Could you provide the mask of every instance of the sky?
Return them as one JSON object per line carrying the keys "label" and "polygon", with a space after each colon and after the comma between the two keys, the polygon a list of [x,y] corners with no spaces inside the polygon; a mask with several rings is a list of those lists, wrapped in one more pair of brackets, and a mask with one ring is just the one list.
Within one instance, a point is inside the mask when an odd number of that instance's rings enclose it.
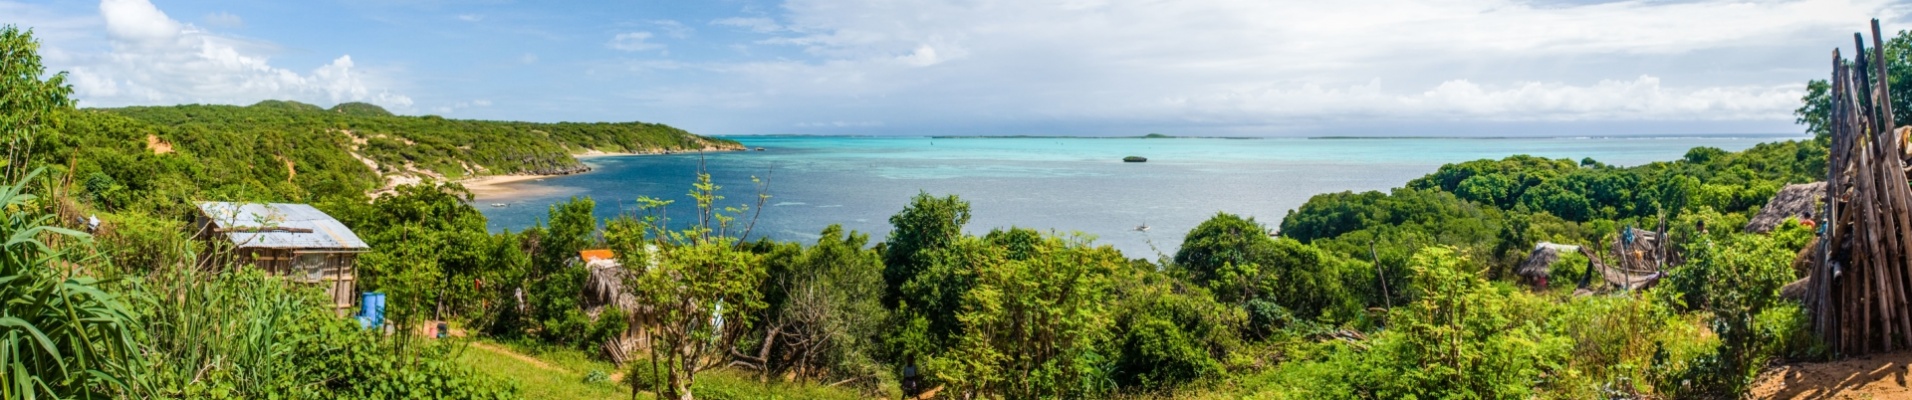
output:
{"label": "sky", "polygon": [[48,70],[66,71],[82,108],[203,103],[245,105],[272,98],[327,105],[350,101],[370,102],[402,114],[488,120],[661,122],[702,134],[939,135],[1138,135],[1148,133],[1235,136],[1376,135],[1474,135],[1507,136],[1798,133],[1793,114],[1807,81],[1828,75],[1832,48],[1852,45],[1852,35],[1878,17],[1889,32],[1912,28],[1912,3],[1869,0],[1609,1],[1555,0],[793,0],[445,1],[441,0],[183,1],[156,0],[0,1],[0,23],[34,29]]}

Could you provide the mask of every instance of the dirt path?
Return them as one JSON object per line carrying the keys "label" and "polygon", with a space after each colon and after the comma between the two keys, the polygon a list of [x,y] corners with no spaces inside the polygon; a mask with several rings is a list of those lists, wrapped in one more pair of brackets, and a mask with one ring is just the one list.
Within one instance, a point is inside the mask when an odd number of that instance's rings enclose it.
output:
{"label": "dirt path", "polygon": [[532,365],[539,368],[555,372],[568,373],[565,369],[554,366],[532,357],[515,352],[508,349],[487,343],[477,341],[473,341],[468,344],[473,348],[507,356]]}
{"label": "dirt path", "polygon": [[1782,365],[1762,372],[1755,382],[1751,393],[1755,398],[1768,399],[1865,399],[1912,398],[1912,386],[1908,386],[1908,374],[1912,374],[1912,351],[1859,357],[1833,362]]}

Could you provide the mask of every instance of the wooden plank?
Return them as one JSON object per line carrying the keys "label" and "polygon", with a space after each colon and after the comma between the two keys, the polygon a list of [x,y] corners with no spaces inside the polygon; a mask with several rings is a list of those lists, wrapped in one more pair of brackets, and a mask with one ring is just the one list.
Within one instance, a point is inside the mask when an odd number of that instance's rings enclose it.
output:
{"label": "wooden plank", "polygon": [[[1876,65],[1876,90],[1878,94],[1875,98],[1875,107],[1880,111],[1879,126],[1885,135],[1889,135],[1895,126],[1893,111],[1891,107],[1888,83],[1887,60],[1883,51],[1882,37],[1879,20],[1871,19],[1871,25],[1873,40],[1873,58]],[[1900,155],[1894,154],[1892,158],[1896,158]]]}
{"label": "wooden plank", "polygon": [[1839,295],[1836,284],[1841,278],[1834,275],[1832,265],[1834,244],[1839,242],[1836,235],[1841,217],[1838,207],[1839,195],[1842,191],[1841,178],[1843,172],[1842,145],[1843,122],[1845,118],[1844,103],[1842,99],[1846,82],[1845,75],[1846,63],[1839,50],[1834,48],[1832,58],[1833,67],[1831,92],[1832,104],[1829,138],[1832,143],[1828,157],[1827,187],[1828,221],[1832,228],[1827,230],[1827,238],[1822,239],[1822,254],[1821,263],[1815,271],[1815,285],[1817,289],[1813,297],[1818,303],[1814,306],[1816,330],[1834,351],[1843,351],[1843,326],[1840,322],[1842,314],[1836,306],[1835,301]]}

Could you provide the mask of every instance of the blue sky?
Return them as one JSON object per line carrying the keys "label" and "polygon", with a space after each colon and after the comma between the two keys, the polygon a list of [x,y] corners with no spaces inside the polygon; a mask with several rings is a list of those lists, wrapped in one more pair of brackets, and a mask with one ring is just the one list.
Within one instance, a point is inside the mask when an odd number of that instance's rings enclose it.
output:
{"label": "blue sky", "polygon": [[1891,30],[1912,29],[1908,4],[1867,0],[1640,1],[1372,0],[1342,2],[1243,0],[879,0],[515,2],[323,0],[295,2],[129,0],[22,2],[0,0],[0,22],[35,28],[49,69],[69,71],[82,107],[196,103],[248,104],[266,99],[290,99],[323,105],[364,100],[403,113],[504,120],[662,122],[706,134],[1042,134],[1131,135],[1153,132],[1211,135],[1522,135],[1796,133],[1791,114],[1806,80],[1826,76],[1829,52],[1876,16]]}

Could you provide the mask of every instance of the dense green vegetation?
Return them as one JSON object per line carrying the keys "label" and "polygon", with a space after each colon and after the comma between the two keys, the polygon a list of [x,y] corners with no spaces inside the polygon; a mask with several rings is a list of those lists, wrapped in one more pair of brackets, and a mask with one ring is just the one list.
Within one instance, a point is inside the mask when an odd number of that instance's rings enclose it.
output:
{"label": "dense green vegetation", "polygon": [[[1736,229],[1783,184],[1810,182],[1824,170],[1824,140],[1767,143],[1739,152],[1695,147],[1681,159],[1629,167],[1524,156],[1450,164],[1388,192],[1319,194],[1281,219],[1278,238],[1261,221],[1221,212],[1191,231],[1173,257],[1134,259],[1079,235],[997,226],[980,236],[963,233],[972,214],[962,198],[922,193],[889,219],[894,229],[882,240],[830,226],[812,243],[749,242],[750,214],[769,194],[732,200],[704,174],[691,190],[698,219],[687,227],[665,220],[667,201],[645,198],[636,214],[598,217],[588,197],[553,205],[543,223],[521,232],[491,232],[458,184],[397,185],[371,201],[364,194],[385,184],[380,174],[427,171],[447,177],[570,168],[574,152],[703,147],[716,142],[649,124],[531,124],[397,116],[363,103],[322,108],[298,103],[74,110],[59,75],[44,79],[30,34],[0,29],[6,102],[0,102],[0,128],[12,149],[0,195],[7,262],[0,269],[0,373],[4,397],[325,398],[487,398],[624,395],[660,398],[832,398],[933,393],[950,398],[1499,398],[1734,397],[1772,360],[1827,357],[1804,328],[1802,308],[1778,295],[1779,286],[1799,277],[1787,264],[1813,233],[1795,222],[1763,235]],[[318,291],[239,265],[208,265],[220,249],[190,240],[191,203],[198,200],[307,201],[346,223],[374,248],[359,257],[359,289],[388,294],[391,333],[365,329],[331,312]],[[1516,284],[1512,268],[1540,241],[1596,246],[1611,242],[1622,227],[1655,227],[1664,217],[1683,261],[1652,289],[1575,294],[1584,259],[1561,260],[1551,289]],[[410,333],[446,320],[482,341],[561,361],[548,376],[492,350],[473,356],[463,339],[431,340]],[[620,267],[594,270],[577,260],[585,249],[614,249]],[[75,217],[98,214],[105,223],[96,234],[81,233]]]}
{"label": "dense green vegetation", "polygon": [[57,108],[47,111],[63,123],[43,129],[50,133],[31,137],[42,162],[77,185],[74,195],[114,209],[146,211],[164,216],[189,212],[192,200],[261,200],[314,202],[329,194],[362,193],[388,187],[393,178],[452,180],[483,175],[523,173],[571,173],[586,167],[571,155],[592,152],[645,152],[741,148],[733,141],[696,136],[666,125],[647,123],[537,123],[443,119],[435,116],[395,116],[371,104],[345,103],[328,110],[296,102],[266,101],[250,106],[198,105],[88,109]]}

